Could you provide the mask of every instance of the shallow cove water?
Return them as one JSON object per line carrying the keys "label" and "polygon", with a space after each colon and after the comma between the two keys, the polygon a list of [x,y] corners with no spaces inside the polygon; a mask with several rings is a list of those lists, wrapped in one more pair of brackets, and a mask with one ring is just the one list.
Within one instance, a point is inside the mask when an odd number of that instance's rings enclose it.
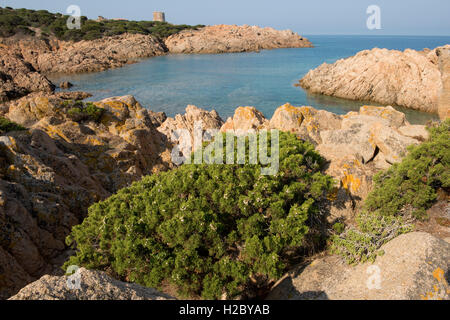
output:
{"label": "shallow cove water", "polygon": [[[97,73],[70,75],[52,75],[48,77],[56,83],[67,80],[76,85],[71,90],[80,90],[92,93],[91,101],[96,101],[107,97],[131,94],[144,106],[154,111],[163,111],[169,116],[184,114],[185,108],[189,103],[208,110],[215,109],[225,121],[238,106],[254,106],[269,119],[277,107],[287,102],[297,106],[306,105],[340,114],[358,110],[364,103],[318,95],[311,95],[301,88],[294,86],[307,72],[325,62],[332,63],[339,59],[354,55],[359,51],[376,47],[401,50],[408,48],[419,50],[426,48],[433,48],[450,43],[450,36],[307,36],[316,47],[311,48],[266,50],[258,53],[240,53],[209,55],[170,55],[145,59],[135,64],[125,66],[121,68]],[[411,123],[422,124],[431,119],[438,119],[437,115],[396,107],[400,111],[404,112]]]}

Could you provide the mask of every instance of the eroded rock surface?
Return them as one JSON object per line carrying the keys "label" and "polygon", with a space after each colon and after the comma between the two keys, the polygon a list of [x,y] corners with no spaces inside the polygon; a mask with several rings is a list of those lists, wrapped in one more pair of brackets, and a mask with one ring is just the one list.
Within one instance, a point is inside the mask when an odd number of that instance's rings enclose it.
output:
{"label": "eroded rock surface", "polygon": [[[186,112],[184,115],[177,114],[174,118],[168,118],[156,129],[160,132],[172,143],[172,146],[176,146],[177,150],[187,157],[190,153],[198,148],[202,146],[202,140],[205,141],[211,140],[215,134],[219,131],[224,122],[223,121],[215,110],[207,111],[192,105],[187,105]],[[180,161],[183,161],[180,153],[179,155],[175,155],[175,157],[180,156]],[[176,164],[182,164],[180,162]]]}
{"label": "eroded rock surface", "polygon": [[47,78],[35,70],[31,64],[27,63],[21,55],[9,51],[4,48],[0,47],[0,103],[25,96],[31,92],[40,92],[49,93],[54,91],[55,87]]}
{"label": "eroded rock surface", "polygon": [[252,107],[241,107],[236,110],[234,116],[228,120],[221,128],[221,132],[277,129],[294,133],[300,138],[314,144],[317,151],[328,161],[326,172],[338,181],[338,186],[326,202],[323,209],[328,213],[330,222],[339,219],[351,220],[365,198],[371,190],[373,176],[380,170],[388,168],[393,163],[399,162],[406,153],[408,146],[418,144],[428,138],[428,132],[423,125],[411,126],[406,120],[405,115],[391,107],[364,106],[360,108],[359,112],[351,112],[342,116],[305,106],[299,107],[293,106],[288,103],[279,107],[270,120],[266,119],[263,114]]}
{"label": "eroded rock surface", "polygon": [[312,44],[305,38],[289,30],[279,31],[272,28],[262,28],[255,26],[217,25],[205,27],[197,30],[185,30],[166,39],[165,44],[171,53],[216,53],[237,52],[258,51],[264,49],[289,48],[312,47]]}
{"label": "eroded rock surface", "polygon": [[414,232],[397,237],[383,246],[384,255],[377,257],[375,264],[368,263],[355,266],[348,266],[341,257],[333,256],[317,259],[306,267],[293,270],[273,288],[267,299],[279,300],[395,300],[450,299],[449,273],[450,263],[450,243],[434,237],[426,233]]}
{"label": "eroded rock surface", "polygon": [[[364,50],[352,57],[339,60],[333,64],[325,63],[308,73],[300,82],[301,86],[311,92],[353,100],[372,101],[377,103],[403,106],[418,110],[437,113],[439,104],[440,113],[444,114],[448,111],[448,95],[443,94],[444,82],[448,85],[448,75],[444,76],[444,69],[448,71],[448,64],[450,44],[433,50],[417,51],[409,49],[403,51],[380,49]],[[447,103],[438,101],[444,99]]]}
{"label": "eroded rock surface", "polygon": [[69,73],[92,72],[101,71],[112,68],[120,67],[128,63],[134,62],[141,58],[145,58],[164,54],[167,50],[161,42],[153,36],[138,34],[123,34],[116,36],[106,37],[99,39],[89,41],[85,40],[77,42],[67,41],[60,41],[53,37],[49,40],[42,40],[35,37],[28,37],[20,39],[12,38],[1,39],[1,43],[11,52],[19,54],[37,70],[43,73]]}
{"label": "eroded rock surface", "polygon": [[167,139],[155,128],[149,111],[145,109],[131,96],[118,97],[103,100],[94,104],[104,110],[99,122],[87,120],[74,121],[62,99],[55,96],[30,96],[10,103],[6,115],[9,119],[27,127],[27,131],[10,132],[0,136],[0,298],[7,298],[31,281],[45,274],[53,273],[55,266],[59,267],[66,249],[64,241],[73,226],[79,224],[85,216],[90,205],[109,196],[118,190],[145,175],[165,170],[171,166]]}
{"label": "eroded rock surface", "polygon": [[73,276],[51,276],[47,275],[21,289],[19,293],[9,299],[12,300],[174,300],[175,298],[159,292],[154,289],[141,286],[136,284],[132,284],[121,282],[110,277],[103,272],[88,270],[84,268],[80,268]]}

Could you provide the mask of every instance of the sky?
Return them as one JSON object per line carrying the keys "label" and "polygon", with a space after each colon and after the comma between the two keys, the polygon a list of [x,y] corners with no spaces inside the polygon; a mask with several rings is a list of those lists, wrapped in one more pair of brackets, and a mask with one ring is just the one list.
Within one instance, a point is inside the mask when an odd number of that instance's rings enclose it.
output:
{"label": "sky", "polygon": [[[14,8],[45,9],[52,12],[66,13],[67,8],[71,5],[78,5],[81,10],[81,14],[93,19],[100,15],[106,18],[123,18],[131,20],[152,20],[152,11],[165,11],[168,22],[179,24],[203,24],[207,25],[220,24],[241,24],[268,26],[280,29],[290,29],[304,35],[329,34],[398,35],[439,35],[450,36],[450,0],[295,0],[145,0],[4,0],[0,0],[0,7],[10,6]],[[370,15],[365,12],[370,5],[377,5],[380,9],[380,23],[381,29],[368,29],[366,22]]]}

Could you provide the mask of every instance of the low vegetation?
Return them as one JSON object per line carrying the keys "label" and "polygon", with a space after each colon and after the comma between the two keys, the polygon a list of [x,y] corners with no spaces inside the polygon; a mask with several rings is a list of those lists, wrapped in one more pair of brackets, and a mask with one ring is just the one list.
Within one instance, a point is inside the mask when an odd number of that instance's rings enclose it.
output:
{"label": "low vegetation", "polygon": [[374,188],[366,200],[364,209],[357,218],[357,227],[351,227],[341,233],[337,232],[333,239],[333,251],[343,255],[349,263],[362,262],[369,260],[373,261],[380,252],[380,248],[383,244],[401,234],[413,230],[413,219],[427,219],[426,210],[432,206],[436,199],[438,189],[448,194],[450,189],[450,120],[446,120],[438,127],[430,129],[430,139],[420,145],[410,147],[408,154],[401,163],[395,164],[388,169],[376,175],[374,179]]}
{"label": "low vegetation", "polygon": [[14,131],[18,131],[27,130],[27,129],[20,125],[14,122],[13,122],[6,118],[2,117],[0,117],[0,134],[9,133],[7,132]]}
{"label": "low vegetation", "polygon": [[73,121],[80,122],[90,121],[99,122],[105,111],[104,109],[96,106],[91,102],[75,101],[71,100],[67,100],[62,103],[62,107],[66,110],[67,114]]}
{"label": "low vegetation", "polygon": [[5,37],[9,37],[18,34],[34,35],[36,29],[41,29],[41,37],[45,38],[52,34],[60,40],[67,40],[74,41],[99,39],[105,36],[119,35],[124,33],[152,35],[158,38],[162,39],[186,29],[195,29],[203,26],[201,25],[194,26],[184,25],[175,25],[163,22],[143,21],[109,20],[101,21],[91,20],[86,17],[81,17],[81,29],[75,29],[69,30],[67,27],[67,20],[69,16],[58,13],[51,13],[45,10],[37,10],[2,8],[0,6],[0,36]]}
{"label": "low vegetation", "polygon": [[69,245],[76,245],[77,253],[65,264],[110,271],[122,279],[157,288],[163,285],[175,286],[181,296],[201,296],[208,299],[231,298],[264,288],[268,283],[279,278],[305,244],[305,239],[311,232],[311,222],[320,214],[317,208],[318,201],[332,188],[333,179],[321,172],[324,162],[311,144],[299,140],[292,134],[280,132],[280,166],[277,175],[261,175],[261,165],[241,164],[185,164],[174,170],[156,175],[148,176],[106,200],[90,207],[88,216],[81,225],[74,227],[67,241]]}

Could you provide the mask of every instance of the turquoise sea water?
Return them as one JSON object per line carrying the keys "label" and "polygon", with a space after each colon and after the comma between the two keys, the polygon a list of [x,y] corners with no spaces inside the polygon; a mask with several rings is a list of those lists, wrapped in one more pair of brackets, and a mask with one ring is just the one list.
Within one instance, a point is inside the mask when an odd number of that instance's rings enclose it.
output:
{"label": "turquoise sea water", "polygon": [[[146,59],[138,63],[121,68],[98,73],[74,75],[54,75],[49,78],[58,83],[63,80],[68,80],[76,85],[71,89],[87,91],[95,95],[88,100],[95,101],[107,97],[130,94],[135,96],[141,104],[155,111],[164,111],[169,116],[184,112],[185,108],[189,103],[209,110],[216,109],[224,120],[233,114],[237,106],[254,106],[270,118],[277,107],[287,102],[296,105],[306,105],[340,114],[359,109],[363,102],[357,102],[317,95],[309,95],[304,89],[293,86],[310,70],[325,62],[332,63],[339,59],[351,56],[362,50],[375,47],[402,50],[409,48],[419,50],[450,44],[450,37],[396,36],[307,36],[316,47],[310,48],[267,50],[257,53],[242,53],[211,55],[171,55]],[[410,123],[423,123],[430,119],[437,119],[435,115],[402,108],[396,108],[406,113]]]}

